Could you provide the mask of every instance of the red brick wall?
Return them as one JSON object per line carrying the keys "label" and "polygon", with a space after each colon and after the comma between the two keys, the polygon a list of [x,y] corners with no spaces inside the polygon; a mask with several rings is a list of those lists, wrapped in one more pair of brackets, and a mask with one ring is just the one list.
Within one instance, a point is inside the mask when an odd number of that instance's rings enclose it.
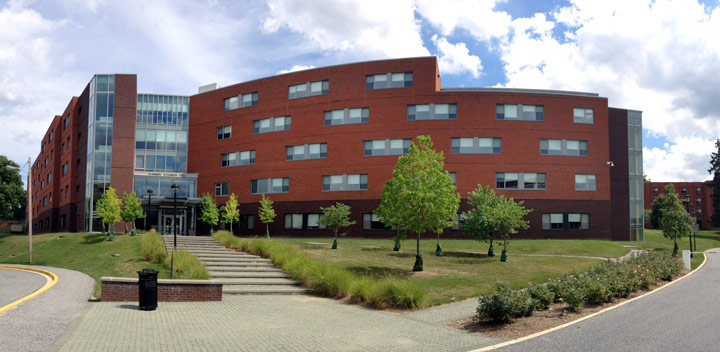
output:
{"label": "red brick wall", "polygon": [[[176,284],[158,283],[158,302],[190,302],[213,301],[222,301],[222,285],[218,284]],[[137,282],[124,282],[102,281],[102,301],[106,302],[129,301],[138,301],[139,294],[139,290]]]}
{"label": "red brick wall", "polygon": [[[690,212],[691,216],[697,217],[701,222],[701,229],[712,229],[710,218],[713,210],[711,197],[713,192],[711,180],[702,182],[649,182],[644,184],[644,209],[651,209],[653,201],[658,196],[662,194],[667,194],[665,186],[672,183],[676,192],[682,202],[688,195],[691,200],[687,204],[683,202],[683,207]],[[696,210],[701,210],[701,216],[697,216]],[[652,225],[646,223],[646,228],[652,228]],[[697,188],[700,188],[700,194],[695,193]],[[659,191],[656,193],[652,192],[655,187]],[[701,201],[701,204],[697,204],[698,197]],[[682,188],[686,188],[686,192],[682,192]]]}

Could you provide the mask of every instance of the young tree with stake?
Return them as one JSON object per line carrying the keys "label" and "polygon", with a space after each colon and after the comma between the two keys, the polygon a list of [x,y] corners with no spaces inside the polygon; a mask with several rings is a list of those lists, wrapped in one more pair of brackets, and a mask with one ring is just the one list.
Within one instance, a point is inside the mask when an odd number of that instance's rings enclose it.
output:
{"label": "young tree with stake", "polygon": [[[350,206],[337,202],[336,204],[329,207],[322,207],[320,208],[325,216],[318,220],[318,224],[324,225],[334,231],[334,241],[331,249],[337,249],[337,244],[338,232],[342,229],[352,225],[356,224],[356,221],[350,221],[349,218],[351,213]],[[342,232],[341,236],[345,236],[347,234]]]}
{"label": "young tree with stake", "polygon": [[135,237],[137,233],[136,231],[135,220],[144,218],[146,216],[144,212],[140,201],[136,195],[134,191],[129,194],[124,192],[122,202],[121,218],[126,222],[125,229],[126,234],[127,232],[127,222],[131,222],[131,235]]}
{"label": "young tree with stake", "polygon": [[232,227],[232,223],[239,220],[239,214],[237,196],[233,193],[232,193],[223,207],[222,206],[223,223],[229,224],[230,231],[231,235],[233,232]]}
{"label": "young tree with stake", "polygon": [[213,196],[206,192],[203,196],[201,203],[201,216],[200,220],[205,223],[211,227],[210,232],[211,237],[214,233],[214,226],[217,226],[219,219],[219,213],[217,204]]}
{"label": "young tree with stake", "polygon": [[260,201],[259,215],[260,221],[266,225],[266,229],[265,238],[270,238],[269,231],[269,223],[273,223],[276,216],[273,206],[273,202],[268,196],[266,199],[265,195],[262,195],[262,199]]}
{"label": "young tree with stake", "polygon": [[102,222],[108,226],[108,233],[110,241],[114,241],[115,224],[121,220],[121,201],[117,196],[116,191],[113,187],[109,187],[103,194],[96,204],[97,215],[102,219]]}

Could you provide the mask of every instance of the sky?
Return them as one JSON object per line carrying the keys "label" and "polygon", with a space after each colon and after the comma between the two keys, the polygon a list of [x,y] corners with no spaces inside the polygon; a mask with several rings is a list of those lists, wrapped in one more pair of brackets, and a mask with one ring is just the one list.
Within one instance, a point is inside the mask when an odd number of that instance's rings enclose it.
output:
{"label": "sky", "polygon": [[720,132],[720,0],[568,0],[331,0],[179,1],[46,0],[40,1],[0,1],[0,128],[5,134],[0,140],[0,153],[20,164],[39,153],[40,142],[54,116],[63,112],[71,97],[79,95],[95,73],[137,73],[139,93],[196,95],[198,86],[216,82],[224,86],[296,70],[369,60],[433,55],[438,57],[443,87],[502,87],[569,90],[598,93],[609,100],[609,106],[643,111],[644,172],[652,181],[698,181],[710,179],[707,169]]}

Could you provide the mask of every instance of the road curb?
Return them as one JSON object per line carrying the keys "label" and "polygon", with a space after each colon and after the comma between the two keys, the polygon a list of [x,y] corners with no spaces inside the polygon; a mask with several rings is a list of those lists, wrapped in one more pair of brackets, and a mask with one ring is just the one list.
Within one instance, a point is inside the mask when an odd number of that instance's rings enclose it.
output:
{"label": "road curb", "polygon": [[681,277],[651,291],[645,293],[641,295],[618,304],[567,323],[545,330],[527,336],[493,345],[469,351],[470,352],[480,352],[489,351],[508,346],[528,340],[556,331],[581,322],[585,320],[604,313],[659,291],[675,284],[694,274],[706,264],[707,260],[707,252],[711,250],[707,250],[703,252],[704,256],[704,259],[700,266]]}
{"label": "road curb", "polygon": [[36,291],[27,296],[24,297],[0,308],[0,314],[7,310],[16,306],[41,294],[49,289],[55,285],[58,281],[57,275],[51,272],[46,270],[28,267],[12,266],[0,265],[0,269],[5,269],[34,272],[41,275],[45,277],[47,281],[45,285]]}

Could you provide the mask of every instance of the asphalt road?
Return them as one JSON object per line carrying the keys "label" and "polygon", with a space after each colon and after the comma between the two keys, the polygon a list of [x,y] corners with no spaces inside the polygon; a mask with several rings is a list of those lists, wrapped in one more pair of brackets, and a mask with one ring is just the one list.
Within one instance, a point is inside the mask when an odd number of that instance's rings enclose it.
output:
{"label": "asphalt road", "polygon": [[497,351],[659,351],[716,351],[720,350],[720,283],[720,249],[713,249],[707,253],[708,261],[699,271],[679,282],[650,295],[576,324],[545,335],[503,348]]}
{"label": "asphalt road", "polygon": [[[55,286],[43,293],[19,305],[0,314],[0,351],[5,352],[47,351],[51,346],[65,330],[73,319],[85,310],[92,293],[95,282],[92,278],[80,272],[65,269],[37,266],[33,266],[55,273],[59,279]],[[2,286],[24,285],[20,282],[29,277],[23,275],[10,282],[3,279]],[[45,278],[35,274],[27,273],[42,279],[41,287],[45,282]],[[30,289],[28,295],[36,290]]]}
{"label": "asphalt road", "polygon": [[45,277],[36,273],[24,271],[0,268],[0,307],[2,307],[28,295],[43,287],[47,281]]}

